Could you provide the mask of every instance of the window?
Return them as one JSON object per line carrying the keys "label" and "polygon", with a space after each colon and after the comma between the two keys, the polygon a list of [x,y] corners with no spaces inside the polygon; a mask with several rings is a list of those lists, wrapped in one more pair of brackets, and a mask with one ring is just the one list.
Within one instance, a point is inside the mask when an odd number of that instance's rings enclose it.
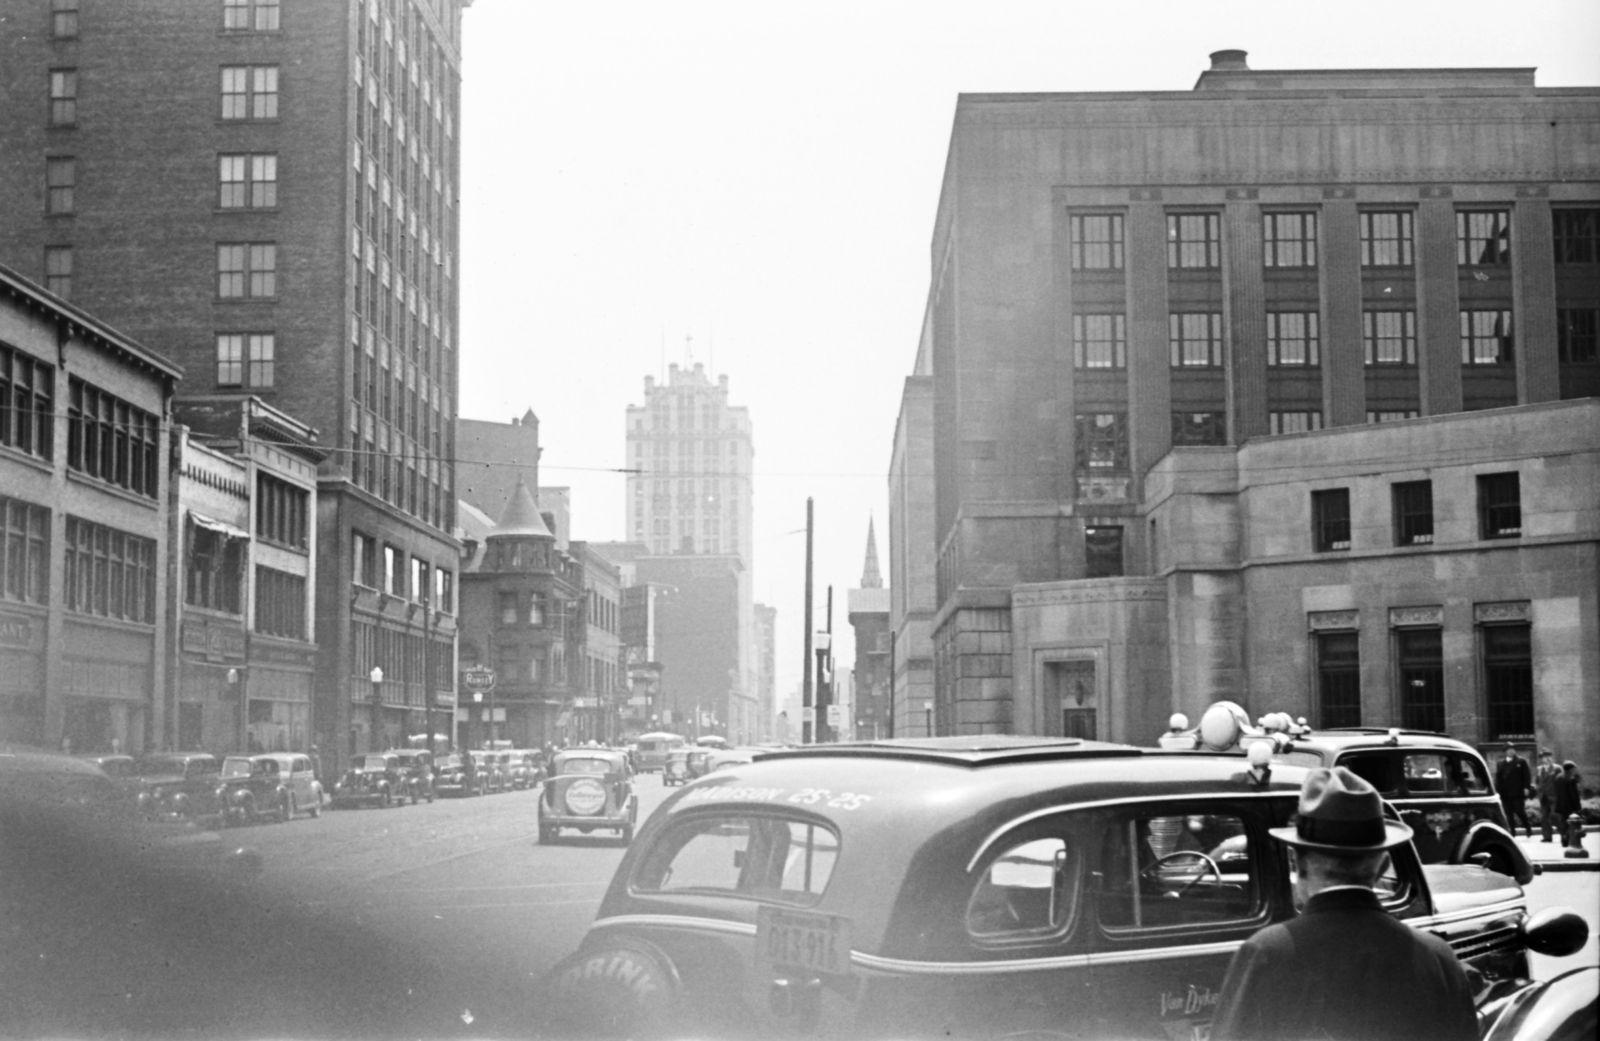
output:
{"label": "window", "polygon": [[76,105],[78,89],[78,75],[76,69],[54,69],[49,71],[49,123],[53,126],[72,126],[76,124]]}
{"label": "window", "polygon": [[531,626],[542,626],[545,620],[546,608],[545,598],[542,594],[534,593],[529,598],[527,617],[527,623]]}
{"label": "window", "polygon": [[1419,410],[1379,410],[1366,412],[1366,421],[1370,424],[1401,421],[1411,419],[1419,418],[1420,414]]}
{"label": "window", "polygon": [[53,459],[54,409],[54,367],[0,343],[0,444],[24,453],[48,460]]}
{"label": "window", "polygon": [[1268,365],[1276,367],[1313,367],[1319,365],[1319,316],[1317,312],[1270,312],[1266,315],[1267,328]]}
{"label": "window", "polygon": [[1559,360],[1563,363],[1594,363],[1597,359],[1597,331],[1600,327],[1600,310],[1592,308],[1562,308],[1557,311],[1558,344]]}
{"label": "window", "polygon": [[498,596],[498,608],[500,625],[514,625],[518,623],[518,598],[515,592],[500,592]]}
{"label": "window", "polygon": [[1511,312],[1507,310],[1462,310],[1460,314],[1460,331],[1463,366],[1505,364],[1513,361],[1513,341]]}
{"label": "window", "polygon": [[1467,210],[1457,211],[1457,261],[1459,266],[1497,266],[1510,264],[1510,214],[1508,210],[1497,209],[1479,211]]}
{"label": "window", "polygon": [[1079,872],[1076,864],[1070,864],[1066,842],[1055,836],[1024,842],[1004,850],[983,873],[968,903],[965,922],[969,933],[980,942],[1048,936],[1059,932],[1071,921]]}
{"label": "window", "polygon": [[1172,367],[1220,367],[1222,363],[1222,314],[1215,312],[1205,313],[1174,313],[1169,315],[1169,339]]}
{"label": "window", "polygon": [[1361,720],[1359,634],[1353,631],[1315,633],[1319,727],[1359,727]]}
{"label": "window", "polygon": [[1351,545],[1351,533],[1349,499],[1349,489],[1338,488],[1311,492],[1311,499],[1314,549],[1319,552],[1349,550]]}
{"label": "window", "polygon": [[1484,539],[1511,538],[1520,537],[1522,530],[1519,475],[1516,471],[1507,473],[1485,474],[1477,476],[1478,508],[1480,523],[1480,537]]}
{"label": "window", "polygon": [[46,161],[47,184],[46,213],[51,214],[69,214],[75,212],[75,157],[49,157]]}
{"label": "window", "polygon": [[274,209],[277,205],[277,155],[273,153],[256,154],[225,154],[219,156],[219,208]]}
{"label": "window", "polygon": [[1269,268],[1300,267],[1315,267],[1317,263],[1317,216],[1313,213],[1266,213],[1264,217],[1264,265]]}
{"label": "window", "polygon": [[1438,627],[1396,630],[1396,654],[1399,676],[1401,726],[1408,729],[1443,732],[1446,727],[1443,685],[1442,632]]}
{"label": "window", "polygon": [[1222,412],[1174,412],[1171,416],[1171,433],[1172,443],[1175,447],[1183,446],[1226,445],[1226,414]]}
{"label": "window", "polygon": [[434,572],[436,585],[434,606],[436,610],[447,613],[453,612],[454,604],[453,573],[442,568],[435,568]]}
{"label": "window", "polygon": [[406,578],[404,567],[405,555],[402,551],[391,545],[385,545],[383,549],[384,571],[384,582],[383,591],[390,595],[402,598],[406,596],[405,582]]}
{"label": "window", "polygon": [[411,559],[411,595],[417,602],[427,604],[432,592],[432,583],[430,573],[430,565],[425,561],[414,556]]}
{"label": "window", "polygon": [[1431,481],[1398,482],[1392,486],[1395,545],[1402,546],[1428,544],[1433,543],[1433,511],[1431,493]]}
{"label": "window", "polygon": [[1127,447],[1126,413],[1100,413],[1096,414],[1079,414],[1075,417],[1077,470],[1082,471],[1126,471],[1129,467]]}
{"label": "window", "polygon": [[217,296],[223,299],[246,298],[272,298],[276,296],[276,248],[274,243],[224,243],[217,246]]}
{"label": "window", "polygon": [[234,614],[242,614],[241,599],[245,540],[197,520],[191,515],[187,528],[184,602],[189,605]]}
{"label": "window", "polygon": [[306,489],[261,472],[257,480],[256,519],[256,536],[266,541],[301,550],[308,549],[308,529],[309,493]]}
{"label": "window", "polygon": [[1415,311],[1363,311],[1363,337],[1366,366],[1416,365]]}
{"label": "window", "polygon": [[69,246],[47,246],[44,251],[45,285],[47,290],[64,299],[70,298],[73,268],[73,249]]}
{"label": "window", "polygon": [[224,30],[230,32],[272,32],[279,30],[280,5],[279,0],[223,0]]}
{"label": "window", "polygon": [[1531,654],[1531,627],[1526,623],[1482,626],[1480,630],[1490,740],[1498,740],[1513,737],[1530,737],[1534,734],[1533,677]]}
{"label": "window", "polygon": [[276,119],[278,115],[278,66],[224,66],[221,70],[221,118],[225,120],[265,120]]}
{"label": "window", "polygon": [[1073,322],[1074,367],[1078,369],[1122,369],[1126,367],[1125,317],[1121,314],[1074,314]]}
{"label": "window", "polygon": [[255,571],[255,631],[268,635],[300,640],[306,639],[306,579],[302,576],[258,565]]}
{"label": "window", "polygon": [[65,608],[70,611],[152,625],[155,618],[155,541],[70,516],[65,524],[64,580],[63,584]]}
{"label": "window", "polygon": [[839,837],[831,828],[809,821],[755,813],[703,816],[677,822],[636,866],[631,887],[640,892],[696,892],[802,906],[816,905],[825,891],[839,851]]}
{"label": "window", "polygon": [[231,333],[217,335],[217,385],[223,387],[237,386],[258,389],[271,389],[275,382],[275,335],[270,333]]}
{"label": "window", "polygon": [[1600,209],[1556,209],[1552,210],[1555,259],[1556,265],[1600,263]]}
{"label": "window", "polygon": [[1410,267],[1413,262],[1413,214],[1408,211],[1392,212],[1362,212],[1359,216],[1361,267]]}
{"label": "window", "polygon": [[157,498],[160,472],[158,465],[159,425],[157,417],[73,377],[69,382],[68,468],[149,498]]}
{"label": "window", "polygon": [[1123,266],[1123,216],[1119,214],[1073,214],[1070,219],[1072,270],[1121,270]]}
{"label": "window", "polygon": [[51,0],[52,20],[52,36],[57,39],[66,39],[78,37],[79,32],[79,0]]}
{"label": "window", "polygon": [[1124,575],[1123,560],[1123,528],[1119,526],[1087,526],[1085,530],[1085,578],[1118,577]]}
{"label": "window", "polygon": [[1321,411],[1273,411],[1269,413],[1269,434],[1303,433],[1323,429],[1323,417]]}
{"label": "window", "polygon": [[50,511],[42,507],[4,496],[0,496],[0,570],[0,600],[43,605],[49,602],[49,551]]}
{"label": "window", "polygon": [[1168,214],[1168,268],[1203,269],[1220,269],[1220,214]]}
{"label": "window", "polygon": [[1210,812],[1213,806],[1178,804],[1162,808],[1160,816],[1145,812],[1114,818],[1106,824],[1100,868],[1102,879],[1099,920],[1106,929],[1175,928],[1256,919],[1264,910],[1264,889],[1259,883],[1250,830],[1242,818],[1231,814]]}
{"label": "window", "polygon": [[375,542],[371,537],[359,532],[352,532],[352,578],[353,584],[370,588],[376,587],[375,563]]}

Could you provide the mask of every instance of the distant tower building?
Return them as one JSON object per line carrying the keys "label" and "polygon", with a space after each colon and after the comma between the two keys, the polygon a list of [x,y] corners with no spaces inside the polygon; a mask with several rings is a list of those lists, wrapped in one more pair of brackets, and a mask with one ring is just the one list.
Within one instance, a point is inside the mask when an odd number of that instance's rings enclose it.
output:
{"label": "distant tower building", "polygon": [[848,620],[853,629],[855,654],[852,673],[854,679],[856,739],[867,739],[894,736],[890,690],[890,591],[884,588],[879,568],[873,521],[869,519],[866,552],[860,588],[848,590]]}

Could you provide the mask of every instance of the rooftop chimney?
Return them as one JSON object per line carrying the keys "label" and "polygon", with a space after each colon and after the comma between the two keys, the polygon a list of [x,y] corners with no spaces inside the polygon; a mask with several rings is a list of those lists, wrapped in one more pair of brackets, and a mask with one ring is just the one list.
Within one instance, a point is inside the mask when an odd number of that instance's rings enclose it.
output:
{"label": "rooftop chimney", "polygon": [[1213,52],[1209,55],[1211,62],[1211,71],[1249,71],[1246,61],[1247,51],[1238,49],[1226,49]]}

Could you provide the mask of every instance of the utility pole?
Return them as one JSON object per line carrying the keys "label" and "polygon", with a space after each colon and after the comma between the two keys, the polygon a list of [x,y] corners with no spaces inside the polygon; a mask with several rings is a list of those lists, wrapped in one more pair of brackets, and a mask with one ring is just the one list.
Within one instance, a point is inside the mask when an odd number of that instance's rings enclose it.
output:
{"label": "utility pole", "polygon": [[812,622],[813,512],[813,499],[808,497],[806,505],[806,537],[803,620],[804,634],[802,699],[803,703],[802,720],[802,744],[812,744],[814,739],[814,721],[815,713],[812,682]]}

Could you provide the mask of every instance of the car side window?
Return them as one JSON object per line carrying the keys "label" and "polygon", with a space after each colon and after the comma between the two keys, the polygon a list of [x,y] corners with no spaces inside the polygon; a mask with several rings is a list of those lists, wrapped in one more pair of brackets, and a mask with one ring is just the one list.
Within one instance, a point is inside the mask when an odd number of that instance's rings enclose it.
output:
{"label": "car side window", "polygon": [[1451,756],[1456,769],[1456,776],[1468,795],[1490,795],[1491,791],[1486,770],[1482,762],[1468,755]]}
{"label": "car side window", "polygon": [[1457,796],[1463,794],[1461,782],[1450,767],[1450,757],[1437,752],[1407,754],[1404,759],[1404,772],[1407,794],[1413,797],[1434,797]]}
{"label": "car side window", "polygon": [[1071,859],[1065,839],[1045,836],[1005,848],[983,871],[968,902],[966,921],[968,932],[979,941],[1007,941],[1054,935],[1069,924],[1076,901],[1077,863]]}
{"label": "car side window", "polygon": [[1186,927],[1245,921],[1258,917],[1264,909],[1264,892],[1259,875],[1259,854],[1252,856],[1251,832],[1242,817],[1228,813],[1152,811],[1145,810],[1109,819],[1102,841],[1099,916],[1102,926],[1112,930]]}
{"label": "car side window", "polygon": [[1398,793],[1399,788],[1397,772],[1395,768],[1395,757],[1386,751],[1351,755],[1339,759],[1338,765],[1344,766],[1369,783],[1383,795],[1388,797]]}

